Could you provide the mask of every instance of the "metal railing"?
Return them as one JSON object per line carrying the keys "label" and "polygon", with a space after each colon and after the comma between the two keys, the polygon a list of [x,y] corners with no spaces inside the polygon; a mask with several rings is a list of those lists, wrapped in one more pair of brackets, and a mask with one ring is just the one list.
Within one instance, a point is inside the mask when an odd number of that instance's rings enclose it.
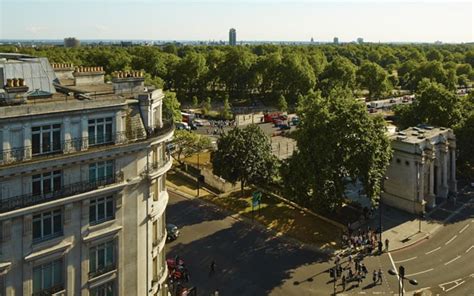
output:
{"label": "metal railing", "polygon": [[62,283],[53,286],[49,288],[44,289],[40,291],[32,293],[32,296],[49,296],[53,294],[57,293],[63,290],[64,290],[64,284]]}
{"label": "metal railing", "polygon": [[155,162],[151,162],[146,165],[145,166],[141,174],[143,176],[142,177],[148,174],[150,174],[165,166],[170,160],[171,159],[171,155],[167,152],[166,151],[164,158],[160,159]]}
{"label": "metal railing", "polygon": [[117,264],[113,263],[103,267],[100,267],[94,271],[90,271],[88,274],[89,278],[93,278],[101,275],[116,269],[116,265]]}
{"label": "metal railing", "polygon": [[122,173],[94,180],[83,181],[62,186],[60,189],[52,192],[39,194],[31,193],[20,195],[0,200],[0,213],[11,211],[17,209],[42,203],[58,199],[94,190],[104,186],[117,183],[123,181],[123,175]]}
{"label": "metal railing", "polygon": [[[161,136],[169,132],[174,129],[174,125],[172,121],[168,119],[162,121],[163,122],[162,126],[151,127],[147,129],[139,128],[134,128],[126,131],[107,134],[100,138],[94,137],[82,137],[74,138],[62,141],[55,147],[52,145],[42,147],[45,152],[34,153],[32,145],[3,150],[0,146],[0,166],[28,160],[34,160],[43,158],[54,157],[60,154],[66,154],[89,150],[106,146],[125,144]],[[35,147],[35,150],[41,150],[40,147]]]}

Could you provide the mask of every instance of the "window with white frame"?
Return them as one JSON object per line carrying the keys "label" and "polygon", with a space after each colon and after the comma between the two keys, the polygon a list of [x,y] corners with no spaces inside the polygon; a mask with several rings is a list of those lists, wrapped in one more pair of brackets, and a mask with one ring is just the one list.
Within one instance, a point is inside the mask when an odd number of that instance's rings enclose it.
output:
{"label": "window with white frame", "polygon": [[47,211],[33,215],[33,242],[37,242],[42,241],[62,235],[63,231],[63,226],[62,209],[57,209],[52,211]]}
{"label": "window with white frame", "polygon": [[104,197],[93,198],[90,200],[89,213],[89,220],[90,224],[98,224],[110,220],[114,219],[115,212],[114,201],[113,195],[112,196]]}
{"label": "window with white frame", "polygon": [[89,182],[93,183],[98,182],[103,182],[109,180],[113,177],[114,167],[114,163],[113,159],[108,161],[104,161],[93,163],[89,165]]}
{"label": "window with white frame", "polygon": [[57,260],[36,266],[33,269],[33,295],[50,295],[58,292],[64,289],[63,270],[63,262],[62,258]]}
{"label": "window with white frame", "polygon": [[95,277],[111,270],[115,269],[115,239],[104,243],[102,243],[90,248],[89,253],[89,277]]}
{"label": "window with white frame", "polygon": [[53,124],[51,125],[47,125],[32,127],[32,155],[38,155],[50,153],[57,152],[61,151],[61,124]]}
{"label": "window with white frame", "polygon": [[112,142],[112,117],[105,118],[93,119],[88,120],[88,135],[89,145],[98,145]]}
{"label": "window with white frame", "polygon": [[32,178],[32,194],[36,196],[37,195],[44,195],[50,193],[55,192],[60,190],[62,185],[62,173],[59,169],[55,171],[33,175]]}
{"label": "window with white frame", "polygon": [[90,291],[90,295],[93,296],[112,296],[116,295],[115,292],[115,281],[113,280],[108,282],[107,282],[97,287],[92,288]]}

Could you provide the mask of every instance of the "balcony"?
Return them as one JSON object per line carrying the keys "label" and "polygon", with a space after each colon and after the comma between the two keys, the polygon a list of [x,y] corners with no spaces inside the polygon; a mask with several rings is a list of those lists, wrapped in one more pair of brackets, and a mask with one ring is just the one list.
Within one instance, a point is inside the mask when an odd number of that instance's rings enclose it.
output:
{"label": "balcony", "polygon": [[107,273],[116,269],[116,267],[115,263],[102,267],[99,267],[97,270],[89,272],[88,274],[89,278],[94,278],[106,273]]}
{"label": "balcony", "polygon": [[64,284],[58,284],[48,288],[44,289],[40,291],[32,293],[32,296],[48,296],[53,295],[60,292],[64,290]]}
{"label": "balcony", "polygon": [[[68,154],[84,151],[92,151],[95,149],[102,149],[107,146],[120,145],[150,139],[164,135],[175,129],[172,120],[166,119],[161,127],[151,127],[146,130],[142,128],[135,128],[128,131],[118,132],[111,134],[107,134],[100,138],[94,138],[84,137],[74,138],[57,143],[53,143],[50,145],[45,145],[41,147],[26,146],[4,150],[0,149],[0,166],[34,160],[56,157],[57,155]],[[43,153],[38,151],[43,149]]]}
{"label": "balcony", "polygon": [[171,155],[169,153],[165,153],[165,156],[161,159],[155,162],[151,162],[146,165],[141,174],[143,177],[147,175],[150,175],[167,165],[171,159]]}
{"label": "balcony", "polygon": [[119,174],[115,175],[93,181],[83,181],[62,186],[62,188],[56,191],[44,194],[37,194],[31,193],[13,197],[0,200],[0,213],[3,213],[17,209],[35,205],[70,196],[87,192],[109,185],[121,182],[123,181],[123,174]]}

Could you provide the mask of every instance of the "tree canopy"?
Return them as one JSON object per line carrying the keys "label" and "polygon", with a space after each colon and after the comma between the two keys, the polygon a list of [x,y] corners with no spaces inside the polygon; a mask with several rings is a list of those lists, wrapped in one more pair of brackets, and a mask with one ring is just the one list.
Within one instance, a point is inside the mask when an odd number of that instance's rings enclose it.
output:
{"label": "tree canopy", "polygon": [[365,105],[358,103],[348,91],[339,88],[332,91],[328,98],[322,98],[320,93],[312,92],[303,98],[304,103],[298,110],[301,120],[300,127],[296,135],[299,150],[282,166],[281,173],[288,196],[293,196],[300,203],[314,209],[336,209],[340,207],[344,198],[344,179],[348,177],[352,180],[361,180],[369,198],[373,199],[380,194],[381,182],[391,155],[391,150],[389,140],[385,134],[386,129],[382,117],[370,117],[366,111]]}
{"label": "tree canopy", "polygon": [[253,124],[243,128],[235,128],[224,134],[217,140],[217,150],[211,153],[211,160],[213,167],[213,173],[233,183],[240,181],[243,194],[244,186],[251,184],[257,184],[261,182],[267,182],[274,176],[276,160],[271,151],[271,146],[268,139],[258,125]]}

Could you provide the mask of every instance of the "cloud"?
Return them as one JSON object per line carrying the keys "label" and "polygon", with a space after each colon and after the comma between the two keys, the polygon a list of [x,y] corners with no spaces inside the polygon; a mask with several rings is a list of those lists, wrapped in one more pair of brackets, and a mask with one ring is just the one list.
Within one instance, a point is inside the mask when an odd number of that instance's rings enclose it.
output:
{"label": "cloud", "polygon": [[30,26],[25,29],[26,31],[34,34],[45,31],[46,29],[47,31],[47,27],[41,26]]}

